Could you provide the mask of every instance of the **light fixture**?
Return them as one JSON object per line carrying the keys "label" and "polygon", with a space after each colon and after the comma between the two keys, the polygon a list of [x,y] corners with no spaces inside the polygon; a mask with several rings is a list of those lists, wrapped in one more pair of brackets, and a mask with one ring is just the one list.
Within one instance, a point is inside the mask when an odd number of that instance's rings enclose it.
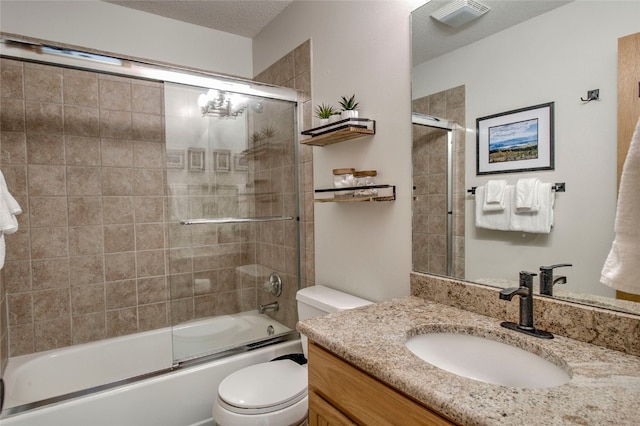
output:
{"label": "light fixture", "polygon": [[209,89],[206,94],[201,94],[198,99],[198,104],[201,109],[202,116],[211,116],[221,118],[235,118],[243,113],[248,106],[248,101],[244,96],[234,93],[231,94],[227,92],[214,89]]}
{"label": "light fixture", "polygon": [[462,26],[483,15],[491,9],[489,7],[475,0],[456,0],[439,9],[430,15],[431,17],[451,27],[456,28]]}

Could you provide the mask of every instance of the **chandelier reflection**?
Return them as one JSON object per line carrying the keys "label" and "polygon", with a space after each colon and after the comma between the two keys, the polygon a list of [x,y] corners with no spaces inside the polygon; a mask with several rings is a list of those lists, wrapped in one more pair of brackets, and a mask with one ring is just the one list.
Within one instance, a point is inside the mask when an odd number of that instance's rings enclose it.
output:
{"label": "chandelier reflection", "polygon": [[203,116],[209,116],[221,118],[235,118],[243,113],[248,106],[248,101],[246,97],[235,93],[229,93],[210,88],[207,93],[199,95],[198,102]]}

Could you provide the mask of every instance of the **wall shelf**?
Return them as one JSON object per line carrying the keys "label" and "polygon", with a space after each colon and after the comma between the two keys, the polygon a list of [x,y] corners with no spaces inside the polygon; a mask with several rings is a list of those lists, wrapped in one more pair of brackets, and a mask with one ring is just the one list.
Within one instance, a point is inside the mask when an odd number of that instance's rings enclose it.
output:
{"label": "wall shelf", "polygon": [[373,196],[347,196],[319,198],[314,199],[315,202],[336,202],[340,203],[357,202],[369,202],[392,201],[396,200],[396,189],[395,185],[372,185],[368,186],[350,187],[341,188],[319,189],[315,190],[315,194],[329,194],[341,191],[352,191],[370,189],[382,189],[389,194],[385,195],[380,194]]}
{"label": "wall shelf", "polygon": [[302,135],[311,137],[300,141],[301,144],[316,146],[324,146],[352,139],[359,138],[370,135],[374,135],[376,131],[375,126],[375,121],[364,118],[350,118],[301,132]]}

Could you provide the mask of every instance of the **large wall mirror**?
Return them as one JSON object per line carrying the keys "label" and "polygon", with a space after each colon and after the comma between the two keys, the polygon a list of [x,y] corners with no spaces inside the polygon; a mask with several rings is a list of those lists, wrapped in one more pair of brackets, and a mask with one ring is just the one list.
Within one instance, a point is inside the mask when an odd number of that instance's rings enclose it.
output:
{"label": "large wall mirror", "polygon": [[[476,20],[456,28],[435,20],[430,15],[451,1],[431,0],[412,13],[412,76],[414,192],[413,263],[415,271],[445,275],[490,285],[511,286],[516,284],[519,271],[539,272],[539,267],[563,263],[573,264],[554,272],[566,277],[566,284],[554,287],[554,296],[640,313],[640,303],[618,300],[615,291],[599,283],[601,271],[613,240],[617,192],[617,39],[640,31],[640,1],[481,1],[492,9]],[[477,175],[476,167],[476,119],[551,102],[554,106],[554,170]],[[510,184],[527,177],[538,177],[542,182],[565,183],[566,192],[555,192],[554,223],[550,233],[528,233],[482,229],[475,226],[475,199],[468,189],[486,184],[489,179],[505,179]],[[451,180],[452,189],[448,194],[439,189],[441,177],[428,175],[424,170],[436,170]],[[444,129],[420,122],[420,116],[451,123]],[[428,254],[434,247],[442,253],[449,253],[449,261]],[[586,102],[587,91],[599,89],[599,99]],[[447,144],[452,145],[451,155],[447,153]],[[442,218],[452,216],[448,224]]]}

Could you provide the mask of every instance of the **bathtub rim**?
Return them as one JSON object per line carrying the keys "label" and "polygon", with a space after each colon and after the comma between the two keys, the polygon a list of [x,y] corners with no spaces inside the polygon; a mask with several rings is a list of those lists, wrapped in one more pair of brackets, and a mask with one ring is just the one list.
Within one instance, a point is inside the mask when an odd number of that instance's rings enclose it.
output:
{"label": "bathtub rim", "polygon": [[3,409],[0,413],[0,420],[5,419],[34,410],[60,404],[90,395],[111,390],[116,388],[130,385],[142,381],[179,371],[197,367],[210,362],[260,349],[277,344],[300,339],[300,335],[296,330],[292,330],[283,334],[233,348],[223,351],[185,360],[180,360],[170,367],[121,380],[45,399]]}

